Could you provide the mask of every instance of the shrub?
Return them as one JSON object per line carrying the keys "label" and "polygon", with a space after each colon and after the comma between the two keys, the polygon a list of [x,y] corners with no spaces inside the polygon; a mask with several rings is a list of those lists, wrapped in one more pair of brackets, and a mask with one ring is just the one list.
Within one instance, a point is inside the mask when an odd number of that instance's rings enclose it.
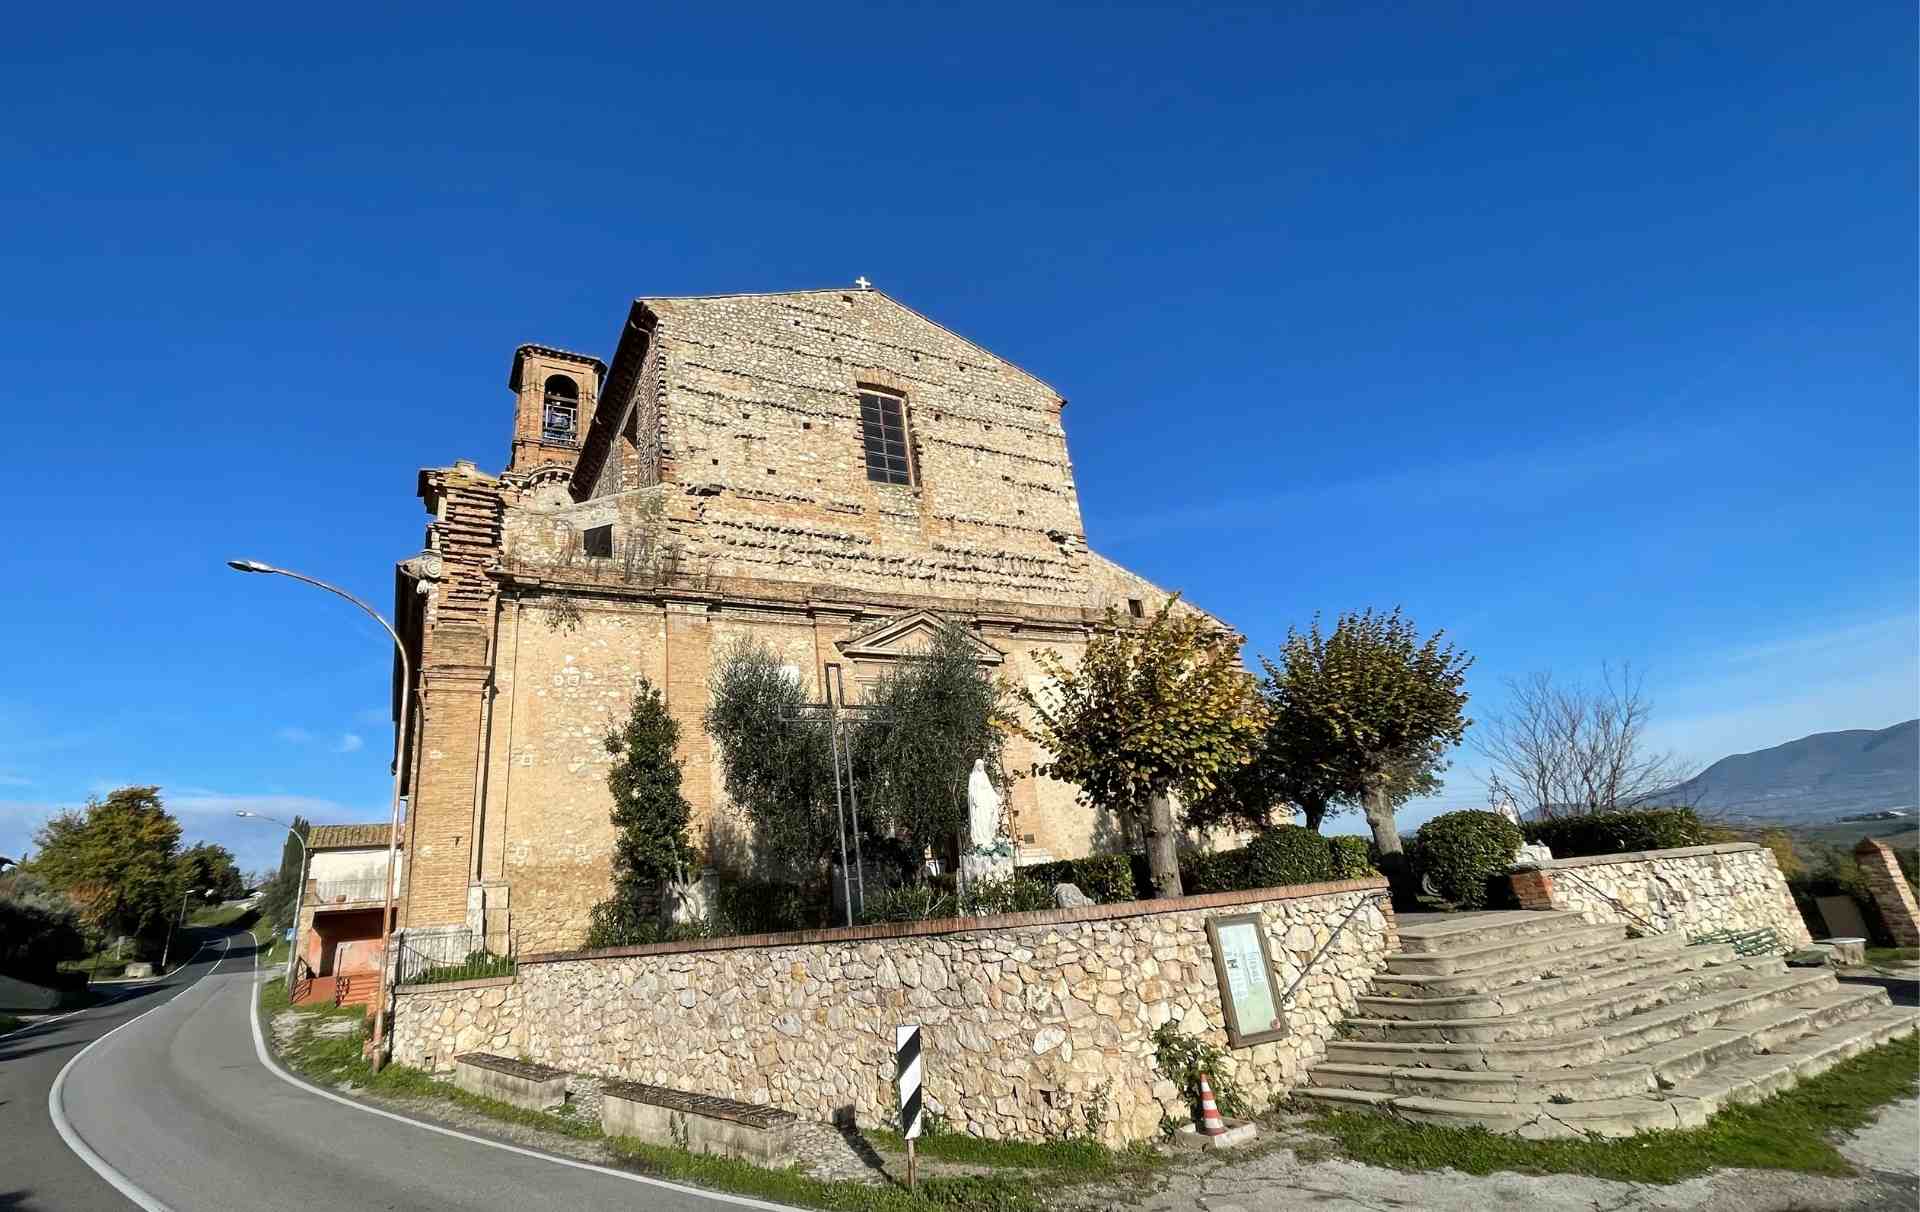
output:
{"label": "shrub", "polygon": [[1440,814],[1423,825],[1415,836],[1412,859],[1416,872],[1430,883],[1435,893],[1445,900],[1465,909],[1482,908],[1498,895],[1490,893],[1490,882],[1505,876],[1523,839],[1521,830],[1499,814],[1479,809]]}
{"label": "shrub", "polygon": [[1215,1045],[1180,1031],[1177,1023],[1170,1021],[1155,1029],[1153,1036],[1156,1069],[1164,1077],[1178,1086],[1183,1096],[1197,1112],[1200,1105],[1199,1074],[1206,1073],[1218,1108],[1224,1116],[1238,1117],[1245,1115],[1249,1109],[1245,1099],[1223,1067],[1226,1055]]}
{"label": "shrub", "polygon": [[1249,851],[1246,847],[1209,853],[1198,853],[1183,856],[1182,873],[1183,886],[1189,894],[1197,894],[1237,890],[1257,886],[1252,879]]}
{"label": "shrub", "polygon": [[921,884],[867,892],[858,919],[861,924],[902,923],[957,916],[959,911],[954,898],[927,885]]}
{"label": "shrub", "polygon": [[1327,839],[1316,831],[1295,825],[1278,825],[1259,834],[1247,845],[1249,887],[1286,886],[1326,881],[1333,878],[1333,855]]}
{"label": "shrub", "polygon": [[1144,856],[1113,854],[1036,864],[1018,869],[1019,876],[1045,886],[1050,890],[1054,884],[1071,883],[1098,903],[1118,903],[1137,899],[1137,888],[1146,885],[1136,882],[1132,860],[1139,858],[1144,866]]}
{"label": "shrub", "polygon": [[747,879],[722,883],[715,894],[709,916],[710,932],[717,936],[786,932],[816,928],[820,925],[822,899],[803,886],[765,880]]}
{"label": "shrub", "polygon": [[44,983],[44,978],[51,976],[62,961],[80,958],[86,954],[86,939],[75,912],[9,899],[0,899],[0,972]]}
{"label": "shrub", "polygon": [[1712,841],[1712,832],[1691,808],[1661,808],[1588,814],[1529,823],[1522,828],[1526,842],[1547,844],[1557,859],[1704,845]]}
{"label": "shrub", "polygon": [[1360,836],[1341,835],[1328,838],[1333,868],[1332,878],[1338,880],[1361,879],[1380,874],[1372,860],[1370,841]]}
{"label": "shrub", "polygon": [[960,912],[967,915],[1037,911],[1056,907],[1051,885],[1016,874],[1005,878],[976,880],[963,891],[959,899]]}

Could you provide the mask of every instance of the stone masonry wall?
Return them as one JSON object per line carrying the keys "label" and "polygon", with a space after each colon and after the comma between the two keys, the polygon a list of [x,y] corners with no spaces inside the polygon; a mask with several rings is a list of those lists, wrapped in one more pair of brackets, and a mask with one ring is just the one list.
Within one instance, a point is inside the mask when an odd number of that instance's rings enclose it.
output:
{"label": "stone masonry wall", "polygon": [[[1639,927],[1636,917],[1649,921],[1658,932],[1694,935],[1729,929],[1742,931],[1770,926],[1789,949],[1805,946],[1811,939],[1771,851],[1751,842],[1554,860],[1539,866],[1551,886],[1543,893],[1522,894],[1526,907],[1578,911],[1591,923],[1616,923]],[[1624,904],[1629,914],[1609,900],[1609,896]],[[1524,873],[1515,880],[1519,889]]]}
{"label": "stone masonry wall", "polygon": [[523,958],[516,980],[498,986],[401,989],[395,1010],[394,1055],[400,1063],[450,1068],[454,1054],[481,1046],[576,1072],[640,1081],[787,1109],[820,1120],[851,1114],[857,1124],[884,1124],[893,1112],[892,1029],[905,1021],[924,1024],[926,1092],[930,1104],[957,1129],[992,1139],[1040,1139],[1078,1127],[1092,1108],[1109,1144],[1151,1137],[1165,1115],[1187,1114],[1177,1090],[1155,1072],[1151,1034],[1163,1022],[1224,1048],[1228,1047],[1206,919],[1257,911],[1265,924],[1279,990],[1284,991],[1350,911],[1358,911],[1282,1011],[1290,1032],[1282,1039],[1230,1051],[1226,1072],[1259,1107],[1292,1089],[1398,944],[1394,920],[1377,879],[1032,913]]}

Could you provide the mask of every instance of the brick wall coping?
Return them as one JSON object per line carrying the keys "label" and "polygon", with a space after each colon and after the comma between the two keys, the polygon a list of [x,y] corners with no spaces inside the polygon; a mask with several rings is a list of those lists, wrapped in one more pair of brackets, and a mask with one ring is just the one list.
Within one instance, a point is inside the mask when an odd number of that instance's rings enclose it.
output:
{"label": "brick wall coping", "polygon": [[[517,956],[519,966],[587,959],[605,959],[817,944],[915,938],[1172,914],[1352,892],[1384,890],[1390,886],[1383,877],[1193,895],[1168,900],[1150,899],[1080,907],[989,915],[737,936],[586,950],[535,953]],[[491,982],[463,982],[467,985]]]}
{"label": "brick wall coping", "polygon": [[1550,871],[1560,869],[1619,864],[1666,859],[1677,859],[1763,850],[1764,846],[1749,842],[1741,842],[1567,858],[1537,863],[1537,869]]}
{"label": "brick wall coping", "polygon": [[432,993],[504,986],[514,984],[515,977],[510,975],[456,981],[419,984],[395,984],[394,991],[396,996],[425,993]]}

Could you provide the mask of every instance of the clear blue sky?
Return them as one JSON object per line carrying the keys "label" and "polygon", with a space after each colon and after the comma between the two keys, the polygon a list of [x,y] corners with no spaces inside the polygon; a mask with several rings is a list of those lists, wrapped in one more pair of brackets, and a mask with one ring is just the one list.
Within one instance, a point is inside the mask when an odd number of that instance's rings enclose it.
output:
{"label": "clear blue sky", "polygon": [[[1315,612],[1397,604],[1474,652],[1475,709],[1498,709],[1503,677],[1631,659],[1648,672],[1664,740],[1704,760],[1829,728],[1883,726],[1917,712],[1915,46],[1911,4],[1297,5],[1277,13],[975,7],[855,14],[812,6],[526,9],[23,8],[0,49],[0,305],[9,457],[0,563],[0,853],[14,853],[45,811],[123,782],[159,782],[190,829],[264,863],[279,839],[229,817],[234,806],[372,820],[385,809],[387,650],[351,608],[295,584],[227,573],[221,561],[241,553],[312,571],[386,602],[393,562],[419,548],[415,469],[463,457],[497,469],[507,450],[509,352],[525,340],[609,353],[631,296],[874,283],[1059,386],[1093,545],[1234,620],[1262,652]],[[1440,804],[1484,801],[1465,753]]]}

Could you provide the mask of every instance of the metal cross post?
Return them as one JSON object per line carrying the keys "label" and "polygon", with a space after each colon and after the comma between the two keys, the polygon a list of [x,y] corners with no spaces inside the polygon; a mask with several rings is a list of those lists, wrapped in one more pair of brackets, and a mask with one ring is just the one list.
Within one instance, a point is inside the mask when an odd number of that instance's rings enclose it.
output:
{"label": "metal cross post", "polygon": [[[824,702],[804,703],[782,713],[783,720],[790,722],[814,722],[824,719],[827,723],[835,785],[837,830],[839,834],[843,880],[843,900],[846,924],[854,925],[855,883],[860,901],[864,907],[864,871],[860,845],[857,790],[855,785],[851,747],[844,730],[850,725],[870,722],[878,717],[872,707],[850,706],[845,701],[838,663],[824,665]],[[840,772],[843,750],[846,767],[844,783]],[[851,866],[848,851],[849,831],[852,837]]]}

